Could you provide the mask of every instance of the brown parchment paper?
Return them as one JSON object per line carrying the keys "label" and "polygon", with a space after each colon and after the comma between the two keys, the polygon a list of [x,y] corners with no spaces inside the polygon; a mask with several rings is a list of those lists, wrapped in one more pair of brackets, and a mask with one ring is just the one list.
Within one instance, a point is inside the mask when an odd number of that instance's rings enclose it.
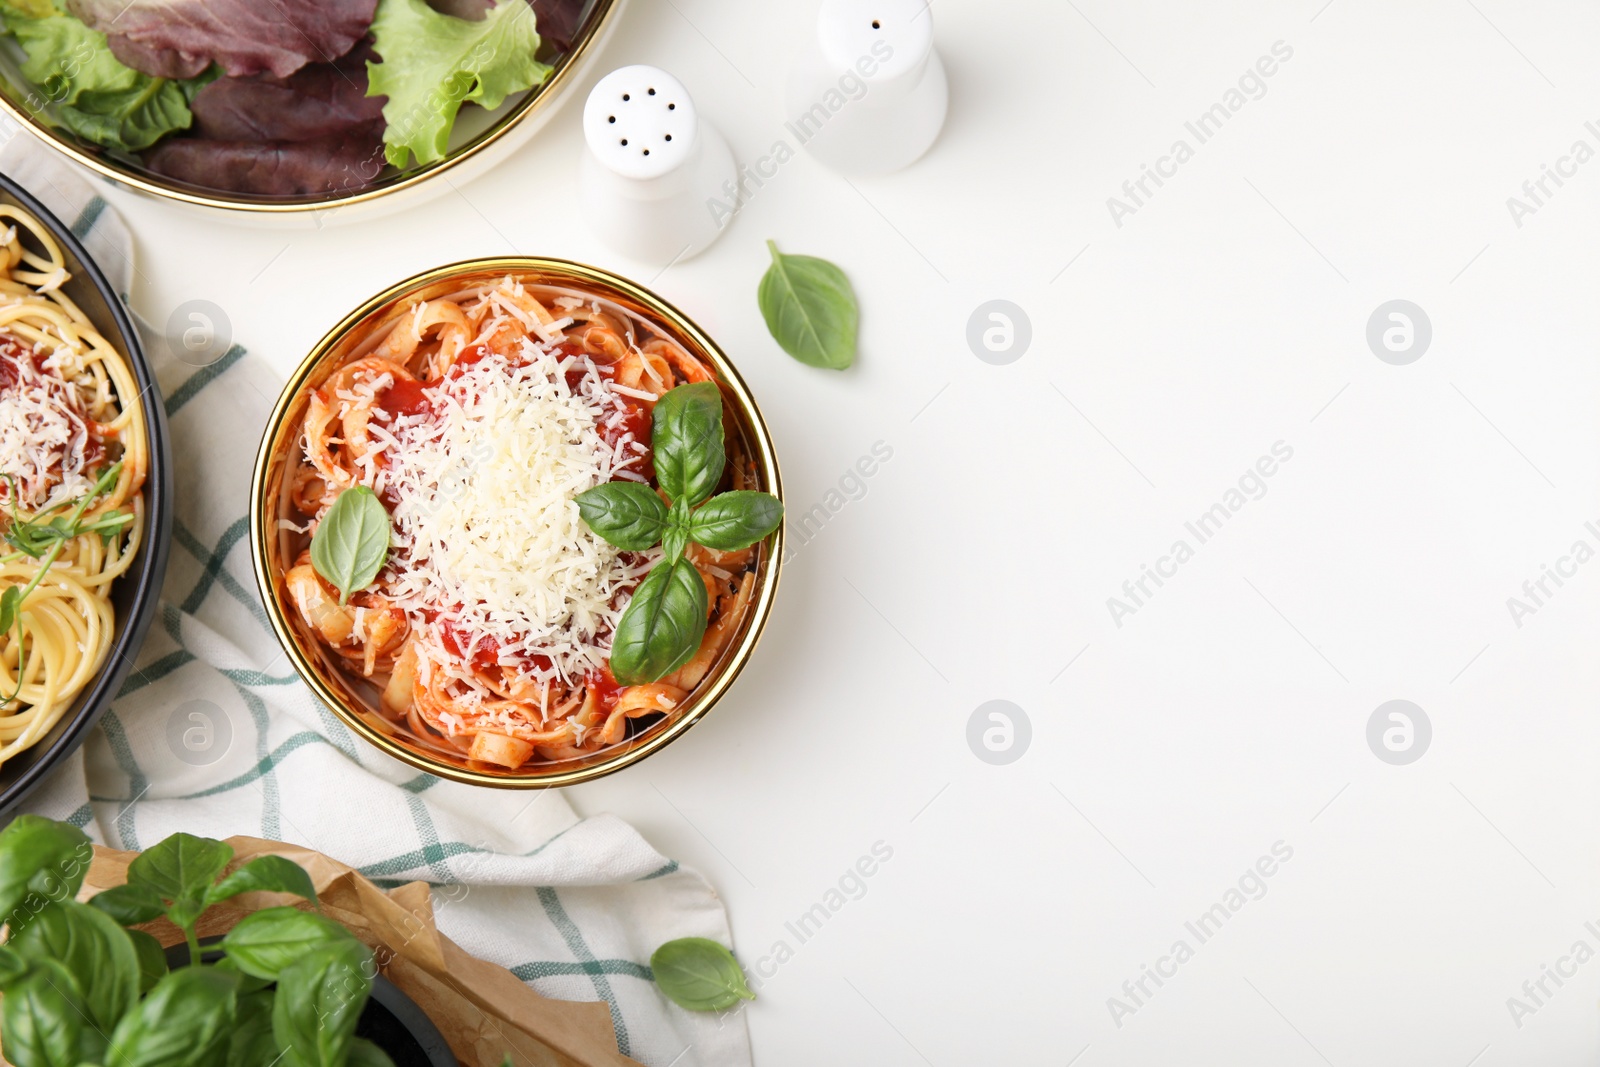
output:
{"label": "brown parchment paper", "polygon": [[[292,860],[310,873],[325,915],[345,926],[373,950],[380,972],[415,1001],[440,1030],[463,1067],[499,1067],[508,1052],[519,1067],[637,1067],[637,1062],[618,1053],[608,1005],[603,1003],[558,1001],[540,996],[504,968],[470,956],[436,929],[429,885],[417,881],[386,892],[343,863],[308,848],[247,837],[226,839],[236,852],[228,871],[259,855],[272,854]],[[208,910],[197,926],[201,938],[224,934],[246,915],[265,907],[292,904],[311,911],[311,904],[289,894],[249,892]],[[126,882],[127,867],[139,853],[97,847],[79,899]],[[184,940],[179,928],[162,919],[141,926],[168,947]]]}

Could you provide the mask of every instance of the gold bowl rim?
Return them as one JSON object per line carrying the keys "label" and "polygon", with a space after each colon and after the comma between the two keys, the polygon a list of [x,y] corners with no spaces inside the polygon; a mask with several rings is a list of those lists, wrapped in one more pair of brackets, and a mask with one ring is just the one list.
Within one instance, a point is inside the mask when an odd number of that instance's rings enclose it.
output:
{"label": "gold bowl rim", "polygon": [[533,89],[506,114],[476,138],[438,162],[420,167],[391,183],[348,194],[289,200],[253,200],[219,191],[204,191],[89,153],[42,122],[10,98],[6,92],[0,92],[0,112],[49,145],[102,177],[158,198],[225,211],[240,211],[265,216],[286,216],[309,212],[321,212],[368,203],[387,195],[408,191],[491,148],[559,96],[588,52],[626,0],[597,0],[570,48],[557,59],[549,79]]}
{"label": "gold bowl rim", "polygon": [[302,648],[277,593],[275,578],[269,572],[269,538],[276,533],[277,503],[266,499],[267,484],[284,423],[306,386],[346,335],[370,316],[414,292],[455,277],[482,273],[513,274],[538,272],[566,277],[575,285],[595,284],[615,290],[638,304],[693,345],[711,363],[745,422],[750,449],[769,491],[783,500],[781,473],[771,433],[745,381],[720,347],[688,316],[649,289],[602,268],[558,258],[509,256],[471,259],[428,270],[391,285],[345,316],[312,347],[285,385],[264,429],[251,481],[250,536],[254,577],[272,628],[298,675],[344,724],[381,751],[413,767],[453,781],[505,789],[540,789],[575,785],[608,775],[642,760],[683,735],[715,706],[747,665],[769,619],[783,563],[785,532],[783,524],[771,535],[749,619],[737,644],[725,653],[717,674],[694,691],[688,709],[610,757],[598,757],[578,767],[535,776],[492,774],[438,761],[382,732],[348,707],[344,696],[328,685]]}

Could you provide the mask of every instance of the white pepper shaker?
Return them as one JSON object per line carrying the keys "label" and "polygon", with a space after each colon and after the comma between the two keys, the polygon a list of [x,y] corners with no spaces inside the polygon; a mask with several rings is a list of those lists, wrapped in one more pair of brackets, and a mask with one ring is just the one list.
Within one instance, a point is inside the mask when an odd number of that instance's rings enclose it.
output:
{"label": "white pepper shaker", "polygon": [[587,146],[580,165],[580,204],[589,227],[608,245],[624,255],[657,265],[685,260],[705,250],[719,237],[727,218],[716,210],[736,176],[732,154],[722,135],[699,114],[683,83],[657,67],[635,65],[620,68],[603,77],[589,94],[582,122]]}
{"label": "white pepper shaker", "polygon": [[792,69],[786,95],[790,131],[822,163],[841,172],[861,174],[885,173],[903,168],[922,156],[938,138],[948,110],[948,85],[944,67],[934,46],[933,17],[926,0],[823,0],[815,35]]}

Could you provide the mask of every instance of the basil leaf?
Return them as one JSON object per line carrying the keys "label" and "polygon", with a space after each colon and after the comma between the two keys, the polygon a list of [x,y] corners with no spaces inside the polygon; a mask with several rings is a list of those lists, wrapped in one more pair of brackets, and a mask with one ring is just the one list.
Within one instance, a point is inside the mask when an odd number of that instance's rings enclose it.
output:
{"label": "basil leaf", "polygon": [[272,980],[261,978],[247,974],[242,970],[237,962],[224,955],[214,963],[209,965],[230,972],[238,977],[238,992],[241,997],[267,988],[273,985]]}
{"label": "basil leaf", "polygon": [[26,923],[36,905],[24,911],[21,905],[50,900],[69,900],[77,894],[93,856],[92,844],[83,832],[70,824],[57,822],[32,814],[19,816],[0,833],[0,919],[16,930]]}
{"label": "basil leaf", "polygon": [[233,855],[232,847],[220,841],[177,832],[137,857],[129,866],[128,883],[148,888],[169,902],[168,917],[179,927],[190,928],[206,907],[206,895]]}
{"label": "basil leaf", "polygon": [[578,495],[576,499],[582,518],[596,534],[620,549],[631,551],[644,551],[658,543],[666,531],[667,508],[653,489],[640,483],[620,481],[598,486]]}
{"label": "basil leaf", "polygon": [[139,990],[141,995],[148,992],[169,970],[164,949],[156,938],[146,932],[137,930],[124,931],[133,943],[139,967]]}
{"label": "basil leaf", "polygon": [[162,915],[166,910],[160,895],[146,885],[126,884],[106,889],[89,900],[89,906],[99,909],[124,926],[148,922]]}
{"label": "basil leaf", "polygon": [[21,599],[21,585],[10,585],[0,596],[0,633],[8,632],[14,623],[20,607]]}
{"label": "basil leaf", "polygon": [[294,893],[314,903],[317,899],[314,885],[308,873],[296,863],[280,856],[266,855],[250,861],[209,889],[205,898],[207,906],[245,892],[266,891]]}
{"label": "basil leaf", "polygon": [[772,533],[782,521],[783,505],[773,494],[751,491],[731,491],[712,498],[692,515],[689,531],[690,538],[697,543],[718,551],[733,551],[745,548]]}
{"label": "basil leaf", "polygon": [[372,490],[362,485],[343,491],[320,522],[312,538],[310,553],[314,570],[339,590],[341,605],[347,603],[351,594],[370,585],[386,561],[390,544],[391,531],[389,515]]}
{"label": "basil leaf", "polygon": [[657,566],[674,563],[683,555],[689,541],[689,527],[692,510],[686,499],[680,499],[673,502],[667,514],[667,526],[663,541],[664,556]]}
{"label": "basil leaf", "polygon": [[708,596],[704,581],[692,563],[682,557],[675,562],[658,564],[638,587],[619,621],[611,652],[611,672],[621,685],[642,684],[659,680],[682,667],[697,652],[707,624]]}
{"label": "basil leaf", "polygon": [[210,966],[185,966],[162,977],[133,1012],[123,1017],[114,1030],[104,1062],[122,1067],[191,1067],[212,1062],[219,1047],[227,1043],[236,1011],[236,976]]}
{"label": "basil leaf", "polygon": [[698,504],[712,493],[721,479],[726,460],[722,420],[722,401],[720,389],[711,381],[675,387],[664,394],[654,408],[652,439],[653,461],[659,485],[673,502],[683,499],[691,506]]}
{"label": "basil leaf", "polygon": [[109,1031],[138,999],[140,969],[136,949],[124,930],[105,913],[72,900],[46,905],[33,920],[6,943],[30,964],[53,959],[70,973],[82,995],[91,1021],[103,1031]]}
{"label": "basil leaf", "polygon": [[741,968],[729,950],[716,942],[705,938],[691,937],[666,942],[653,953],[650,962],[656,985],[667,997],[682,1007],[694,1011],[712,1011],[726,1009],[741,1000],[755,1000],[755,994],[749,989]]}
{"label": "basil leaf", "polygon": [[669,528],[663,540],[664,557],[657,566],[670,565],[683,556],[689,539],[689,533],[686,527],[674,526]]}
{"label": "basil leaf", "polygon": [[27,961],[15,951],[4,945],[0,945],[0,991],[7,989],[28,973],[29,969]]}
{"label": "basil leaf", "polygon": [[826,369],[847,369],[855,359],[859,317],[857,301],[848,278],[836,265],[817,257],[781,254],[773,241],[767,241],[773,262],[760,282],[757,301],[771,335],[786,352],[802,363]]}
{"label": "basil leaf", "polygon": [[353,936],[343,927],[323,917],[286,906],[260,910],[245,917],[224,938],[222,943],[228,958],[245,974],[269,980],[277,979],[281,972],[312,950],[334,942],[354,940]]}
{"label": "basil leaf", "polygon": [[279,973],[272,1013],[272,1030],[279,1046],[289,1051],[290,1061],[310,1067],[344,1067],[355,1028],[371,988],[370,968],[372,957],[368,947],[353,939],[319,946]]}
{"label": "basil leaf", "polygon": [[88,1018],[86,1006],[73,978],[62,965],[47,958],[35,964],[27,976],[8,990],[0,1006],[0,1054],[15,1067],[73,1067],[86,1062],[100,1062],[105,1049],[105,1040],[93,1027],[84,1025]]}
{"label": "basil leaf", "polygon": [[[347,1067],[396,1067],[390,1057],[376,1045],[366,1039],[357,1037],[350,1042]],[[508,1052],[502,1062],[502,1067],[511,1067],[511,1058]]]}
{"label": "basil leaf", "polygon": [[240,997],[225,1063],[227,1067],[270,1067],[284,1055],[273,1034],[272,1021],[273,993],[268,992],[256,992]]}

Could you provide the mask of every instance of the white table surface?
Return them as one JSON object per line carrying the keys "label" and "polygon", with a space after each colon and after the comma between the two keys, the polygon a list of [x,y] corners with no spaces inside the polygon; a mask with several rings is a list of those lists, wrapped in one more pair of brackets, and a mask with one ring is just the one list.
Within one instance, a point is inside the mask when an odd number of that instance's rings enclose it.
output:
{"label": "white table surface", "polygon": [[[937,36],[953,87],[948,126],[932,153],[905,173],[850,184],[802,157],[783,168],[707,255],[664,271],[621,259],[592,240],[574,210],[581,95],[506,165],[400,217],[304,232],[235,228],[119,193],[143,257],[135,304],[156,323],[190,298],[217,302],[240,340],[286,372],[336,318],[389,282],[456,258],[511,252],[572,256],[647,280],[716,335],[751,383],[779,443],[792,515],[809,510],[880,440],[894,455],[790,562],[766,640],[729,698],[688,736],[644,765],[570,793],[580,812],[615,811],[719,887],[748,967],[785,940],[793,950],[748,1013],[759,1064],[1407,1065],[1591,1064],[1600,1041],[1600,962],[1588,961],[1519,1020],[1506,1002],[1582,942],[1600,951],[1597,791],[1600,561],[1586,565],[1518,627],[1506,603],[1600,520],[1594,242],[1600,219],[1600,160],[1585,165],[1518,227],[1505,202],[1582,139],[1598,149],[1594,5],[1483,0],[1173,3],[938,0]],[[745,161],[783,135],[782,77],[816,2],[635,0],[590,81],[621,63],[651,62],[676,72]],[[846,268],[863,305],[860,362],[843,375],[797,365],[768,339],[754,299],[768,236]],[[1294,456],[1120,628],[1106,606],[1280,440]],[[1015,301],[1032,319],[1032,348],[1008,367],[981,363],[965,343],[967,316],[992,297]],[[1380,362],[1364,340],[1368,316],[1395,297],[1418,303],[1433,323],[1432,347],[1410,366]],[[965,742],[968,716],[990,699],[1012,700],[1031,717],[1032,748],[1007,767],[983,764]],[[1416,701],[1434,728],[1423,758],[1392,767],[1367,748],[1367,718],[1388,699]],[[1294,55],[1202,146],[1184,129],[1280,40]],[[1294,855],[1203,945],[1185,930],[1280,840]],[[788,928],[881,840],[894,855],[803,945]],[[1119,228],[1105,202],[1183,136],[1195,155]],[[1182,938],[1195,952],[1118,1027],[1107,1001]]]}

